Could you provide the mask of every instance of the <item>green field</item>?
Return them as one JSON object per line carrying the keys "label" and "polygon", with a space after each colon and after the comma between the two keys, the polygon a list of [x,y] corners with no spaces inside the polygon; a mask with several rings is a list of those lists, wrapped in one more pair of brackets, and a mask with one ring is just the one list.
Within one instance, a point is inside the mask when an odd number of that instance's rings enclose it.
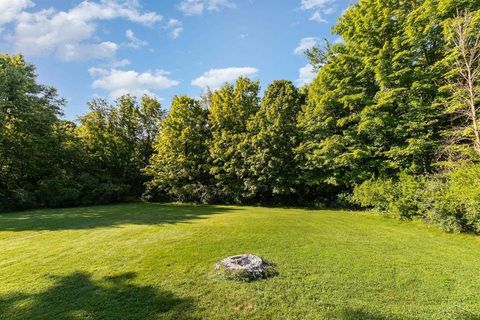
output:
{"label": "green field", "polygon": [[[0,319],[276,319],[480,319],[480,239],[475,236],[446,234],[420,223],[400,222],[362,213],[271,208],[171,205],[134,203],[123,205],[55,210],[41,210],[0,215]],[[213,266],[217,260],[230,255],[249,252],[261,255],[277,263],[279,275],[271,279],[248,283],[226,281],[214,273]]]}

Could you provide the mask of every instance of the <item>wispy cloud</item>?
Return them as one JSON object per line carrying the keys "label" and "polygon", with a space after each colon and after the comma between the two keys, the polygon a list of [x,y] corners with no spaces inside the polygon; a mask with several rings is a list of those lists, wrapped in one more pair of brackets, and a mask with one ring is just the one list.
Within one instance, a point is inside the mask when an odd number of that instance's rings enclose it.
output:
{"label": "wispy cloud", "polygon": [[128,29],[127,31],[126,29],[125,35],[128,40],[128,42],[126,45],[131,48],[136,49],[146,46],[149,44],[148,42],[140,39],[136,37],[134,32],[130,29]]}
{"label": "wispy cloud", "polygon": [[169,30],[170,34],[173,39],[177,39],[183,31],[183,23],[180,21],[176,19],[170,19],[167,24],[165,28]]}
{"label": "wispy cloud", "polygon": [[117,51],[119,47],[116,43],[107,41],[97,44],[89,44],[67,43],[58,48],[56,54],[59,59],[66,61],[83,61],[92,59],[107,58],[111,58],[115,56]]}
{"label": "wispy cloud", "polygon": [[115,60],[111,61],[110,66],[113,68],[119,68],[124,67],[131,64],[131,62],[127,59],[122,59],[118,60]]}
{"label": "wispy cloud", "polygon": [[325,23],[329,22],[322,16],[324,15],[328,15],[332,14],[336,12],[336,4],[337,0],[302,0],[300,9],[305,10],[314,10],[313,14],[309,18],[310,21],[314,21],[320,23]]}
{"label": "wispy cloud", "polygon": [[328,23],[328,21],[322,17],[322,16],[319,11],[315,11],[311,17],[309,19],[310,21],[314,21],[320,23]]}
{"label": "wispy cloud", "polygon": [[301,8],[304,10],[318,9],[322,9],[331,5],[337,1],[335,0],[302,0],[301,3]]}
{"label": "wispy cloud", "polygon": [[183,14],[188,15],[197,15],[202,14],[205,10],[210,11],[218,11],[223,8],[232,8],[236,7],[235,3],[230,0],[182,0],[178,6],[178,8]]}
{"label": "wispy cloud", "polygon": [[304,54],[306,50],[310,49],[318,44],[319,39],[315,37],[307,37],[302,39],[301,38],[300,42],[296,48],[295,47],[294,53],[298,55]]}

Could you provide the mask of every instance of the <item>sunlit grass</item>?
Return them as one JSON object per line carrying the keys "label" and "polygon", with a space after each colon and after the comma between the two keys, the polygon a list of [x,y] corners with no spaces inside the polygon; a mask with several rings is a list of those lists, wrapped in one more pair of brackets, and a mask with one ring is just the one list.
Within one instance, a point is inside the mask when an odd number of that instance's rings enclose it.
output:
{"label": "sunlit grass", "polygon": [[[123,205],[55,210],[41,210],[0,215],[0,319],[313,319],[480,319],[480,240],[474,236],[446,234],[422,224],[395,221],[376,216],[350,212],[244,207],[168,205],[135,203]],[[213,269],[214,263],[224,257],[240,253],[254,253],[265,257],[277,264],[279,275],[271,279],[249,283],[238,283],[218,278]]]}

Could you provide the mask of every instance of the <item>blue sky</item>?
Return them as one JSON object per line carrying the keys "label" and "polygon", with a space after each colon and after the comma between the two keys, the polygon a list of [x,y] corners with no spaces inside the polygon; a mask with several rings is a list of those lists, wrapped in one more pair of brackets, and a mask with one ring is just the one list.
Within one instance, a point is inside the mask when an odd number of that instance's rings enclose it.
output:
{"label": "blue sky", "polygon": [[195,97],[200,96],[207,86],[214,89],[226,81],[231,81],[242,74],[260,80],[263,88],[275,79],[290,79],[300,86],[311,80],[312,74],[302,51],[323,38],[339,42],[336,36],[331,35],[331,29],[337,19],[353,0],[119,0],[0,0],[0,51],[10,53],[23,53],[28,61],[36,65],[40,82],[57,87],[60,94],[69,101],[64,113],[69,120],[88,111],[85,103],[95,96],[113,98],[127,92],[135,94],[150,93],[161,99],[164,107],[168,109],[172,96],[185,94]]}

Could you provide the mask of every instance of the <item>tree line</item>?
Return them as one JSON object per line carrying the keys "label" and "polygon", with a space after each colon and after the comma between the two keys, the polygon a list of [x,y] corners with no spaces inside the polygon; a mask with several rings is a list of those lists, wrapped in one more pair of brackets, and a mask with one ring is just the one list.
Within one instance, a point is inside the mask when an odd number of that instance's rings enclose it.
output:
{"label": "tree line", "polygon": [[97,98],[89,103],[90,111],[75,122],[63,121],[60,111],[65,104],[54,89],[37,84],[33,66],[25,62],[22,56],[2,55],[0,59],[0,209],[66,206],[114,202],[140,198],[152,201],[182,201],[208,203],[253,203],[299,205],[360,206],[372,207],[400,218],[420,217],[454,231],[480,231],[480,190],[477,180],[480,141],[478,116],[480,99],[480,2],[466,0],[361,0],[347,9],[332,31],[344,41],[311,48],[306,54],[318,75],[308,87],[298,88],[290,81],[280,80],[270,83],[261,97],[259,81],[243,78],[207,93],[200,99],[176,95],[167,113],[155,98],[145,96],[140,99],[127,95],[112,103]]}
{"label": "tree line", "polygon": [[7,210],[40,207],[58,207],[109,203],[131,199],[141,196],[145,179],[141,171],[148,163],[164,112],[157,100],[146,96],[139,101],[128,95],[122,97],[112,105],[101,99],[95,99],[89,103],[90,112],[79,118],[78,123],[63,120],[61,112],[66,100],[59,98],[55,89],[37,84],[33,66],[25,62],[21,55],[10,56],[5,54],[0,56],[0,209]]}

